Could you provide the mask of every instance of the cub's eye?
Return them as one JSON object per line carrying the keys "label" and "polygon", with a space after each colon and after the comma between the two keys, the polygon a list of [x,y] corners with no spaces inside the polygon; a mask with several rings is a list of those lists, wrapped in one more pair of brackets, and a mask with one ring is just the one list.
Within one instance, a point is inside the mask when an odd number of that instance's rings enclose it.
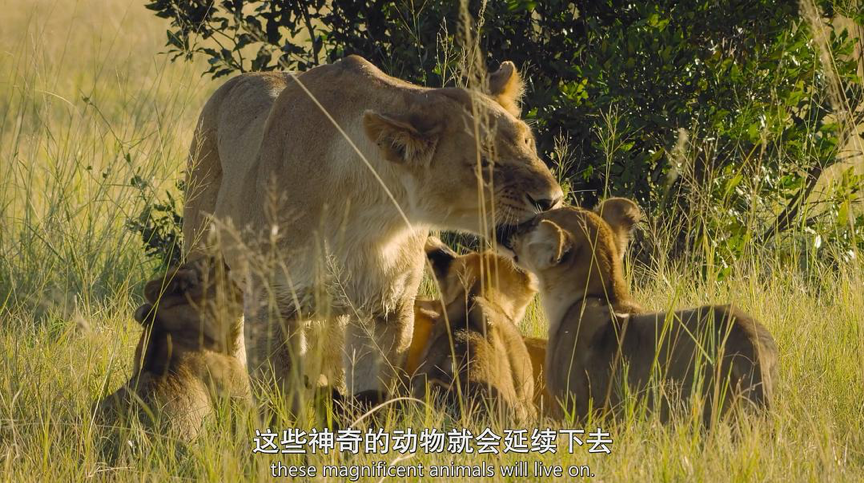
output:
{"label": "cub's eye", "polygon": [[480,164],[480,165],[482,169],[486,169],[492,165],[492,163],[489,159],[484,156],[485,157],[481,157]]}

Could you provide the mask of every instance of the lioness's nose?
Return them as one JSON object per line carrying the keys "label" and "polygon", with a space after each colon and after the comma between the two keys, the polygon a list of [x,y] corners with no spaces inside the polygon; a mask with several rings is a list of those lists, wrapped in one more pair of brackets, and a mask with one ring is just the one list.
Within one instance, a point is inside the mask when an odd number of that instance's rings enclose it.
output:
{"label": "lioness's nose", "polygon": [[527,199],[529,203],[536,207],[540,211],[547,211],[558,205],[562,200],[562,196],[558,196],[554,198],[544,198],[535,200],[530,194],[526,194]]}

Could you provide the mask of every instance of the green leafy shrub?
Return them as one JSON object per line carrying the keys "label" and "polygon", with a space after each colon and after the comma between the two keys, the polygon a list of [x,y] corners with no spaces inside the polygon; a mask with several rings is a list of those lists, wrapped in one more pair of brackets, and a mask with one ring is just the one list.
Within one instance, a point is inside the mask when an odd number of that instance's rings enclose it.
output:
{"label": "green leafy shrub", "polygon": [[[140,235],[146,254],[152,258],[159,260],[163,268],[180,265],[182,252],[182,217],[181,212],[174,197],[169,190],[165,192],[165,200],[161,201],[155,199],[152,187],[147,181],[136,174],[130,180],[130,185],[136,190],[136,194],[144,204],[144,208],[136,217],[127,219],[126,225],[128,229]],[[185,192],[185,183],[178,181],[176,187],[181,193]]]}
{"label": "green leafy shrub", "polygon": [[[796,2],[773,0],[671,1],[633,2],[617,0],[545,1],[511,0],[491,2],[467,1],[471,26],[488,66],[509,58],[522,68],[529,80],[523,113],[538,134],[538,149],[552,160],[563,149],[575,161],[564,167],[561,178],[577,202],[590,205],[609,194],[633,197],[655,217],[681,221],[672,236],[678,246],[688,250],[710,239],[724,265],[737,258],[752,240],[763,242],[807,219],[802,208],[822,172],[837,161],[839,153],[861,120],[862,84],[853,50],[857,41],[830,21],[837,15],[845,15],[861,25],[864,17],[854,3],[842,1]],[[353,54],[363,55],[392,75],[431,87],[460,83],[460,34],[460,1],[431,0],[417,4],[395,0],[352,1],[294,0],[241,1],[153,0],[147,7],[171,22],[167,43],[174,56],[204,56],[214,77],[247,71],[283,69],[303,70]],[[674,153],[683,129],[689,134],[681,157]]]}

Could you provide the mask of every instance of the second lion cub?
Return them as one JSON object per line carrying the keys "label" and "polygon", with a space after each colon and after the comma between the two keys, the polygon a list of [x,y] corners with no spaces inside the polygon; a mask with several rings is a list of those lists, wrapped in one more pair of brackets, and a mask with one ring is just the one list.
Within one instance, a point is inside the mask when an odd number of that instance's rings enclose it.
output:
{"label": "second lion cub", "polygon": [[[536,291],[532,276],[518,269],[508,260],[496,256],[491,252],[457,255],[438,239],[430,238],[426,251],[440,286],[443,306],[435,300],[428,308],[419,302],[414,344],[410,350],[406,370],[413,375],[412,386],[415,397],[424,398],[427,389],[444,391],[451,404],[459,394],[470,404],[481,408],[487,404],[523,420],[537,415],[532,402],[534,395],[534,381],[531,360],[521,334],[515,324],[521,320]],[[433,315],[423,314],[424,309]],[[441,314],[435,315],[436,308]]]}
{"label": "second lion cub", "polygon": [[119,418],[131,410],[140,415],[157,414],[156,421],[176,430],[183,439],[194,439],[206,415],[212,411],[216,398],[221,397],[244,400],[249,397],[248,376],[240,360],[233,355],[241,335],[233,322],[240,313],[240,292],[227,277],[224,269],[207,258],[182,265],[147,283],[144,290],[147,301],[135,311],[135,318],[144,328],[135,352],[133,375],[129,381],[99,403],[101,417]]}
{"label": "second lion cub", "polygon": [[553,398],[575,409],[576,415],[585,418],[590,408],[615,407],[623,400],[619,388],[624,380],[632,391],[642,391],[653,380],[661,384],[664,397],[660,409],[665,414],[673,395],[687,397],[700,393],[705,399],[704,422],[711,421],[712,411],[719,406],[725,411],[737,400],[743,399],[762,409],[769,404],[777,369],[778,353],[775,341],[763,325],[733,306],[707,306],[670,313],[643,313],[633,300],[623,277],[622,258],[633,228],[640,216],[639,208],[630,200],[614,198],[602,203],[596,212],[578,208],[563,208],[540,214],[502,243],[513,251],[516,263],[538,275],[542,300],[549,323],[549,340],[545,368],[547,386]]}

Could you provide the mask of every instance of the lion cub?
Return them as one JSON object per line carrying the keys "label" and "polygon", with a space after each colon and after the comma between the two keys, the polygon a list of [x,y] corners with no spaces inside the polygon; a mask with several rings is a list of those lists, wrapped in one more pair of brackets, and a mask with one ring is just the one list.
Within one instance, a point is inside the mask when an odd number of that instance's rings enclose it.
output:
{"label": "lion cub", "polygon": [[98,404],[104,415],[122,416],[130,405],[144,404],[149,410],[158,413],[157,419],[173,427],[184,438],[194,438],[218,397],[249,398],[249,386],[245,368],[235,354],[240,335],[238,328],[232,322],[240,317],[242,294],[228,278],[224,264],[217,265],[210,259],[202,259],[181,266],[147,283],[144,291],[147,302],[136,310],[135,318],[144,328],[135,352],[133,375],[129,381]]}
{"label": "lion cub", "polygon": [[536,291],[532,276],[514,267],[512,263],[489,252],[459,256],[436,238],[430,238],[425,249],[440,286],[443,303],[419,301],[415,334],[406,367],[408,373],[413,374],[412,389],[416,397],[424,398],[427,387],[445,391],[449,400],[454,401],[460,394],[473,404],[489,403],[524,420],[537,414],[531,401],[534,397],[534,383],[530,357],[516,324],[523,316]]}
{"label": "lion cub", "polygon": [[548,343],[546,339],[531,337],[522,337],[528,351],[531,363],[535,389],[533,401],[536,408],[544,414],[549,414],[550,405],[554,400],[551,396],[546,385],[544,372],[547,347]]}
{"label": "lion cub", "polygon": [[[546,359],[546,381],[551,395],[584,418],[591,408],[616,407],[622,400],[617,386],[625,378],[630,390],[643,390],[652,378],[662,377],[664,396],[676,394],[685,398],[697,392],[706,398],[705,423],[709,422],[719,404],[724,412],[737,399],[746,399],[759,409],[769,406],[779,355],[775,342],[765,327],[745,313],[731,306],[708,306],[671,313],[643,313],[632,299],[622,273],[623,254],[641,212],[631,200],[613,198],[600,205],[596,212],[577,208],[563,208],[541,214],[520,228],[503,244],[513,251],[516,264],[538,275],[542,300],[549,323],[549,341]],[[671,398],[665,398],[660,414],[666,419]]]}

